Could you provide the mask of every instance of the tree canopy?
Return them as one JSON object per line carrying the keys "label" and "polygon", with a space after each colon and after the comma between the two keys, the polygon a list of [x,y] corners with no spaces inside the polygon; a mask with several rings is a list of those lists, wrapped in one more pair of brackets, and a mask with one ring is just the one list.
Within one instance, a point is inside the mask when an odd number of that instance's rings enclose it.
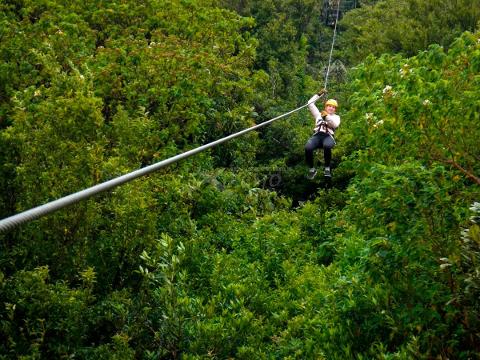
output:
{"label": "tree canopy", "polygon": [[401,53],[406,56],[416,55],[418,51],[426,49],[429,45],[434,44],[447,47],[464,31],[476,31],[480,18],[480,1],[476,0],[443,1],[427,0],[381,0],[348,12],[340,24],[345,28],[340,41],[345,57],[350,63],[356,64],[371,54],[378,56],[384,53]]}
{"label": "tree canopy", "polygon": [[[473,359],[480,351],[480,291],[479,118],[480,42],[478,1],[382,0],[358,2],[358,7],[344,14],[333,59],[340,70],[332,74],[330,95],[339,99],[342,121],[333,155],[333,182],[306,179],[302,148],[314,125],[309,113],[303,112],[83,202],[0,234],[0,359],[413,359]],[[302,104],[322,87],[333,30],[320,19],[322,2],[307,0],[180,0],[110,1],[4,0],[0,5],[0,214],[3,218],[151,164],[265,120]]]}

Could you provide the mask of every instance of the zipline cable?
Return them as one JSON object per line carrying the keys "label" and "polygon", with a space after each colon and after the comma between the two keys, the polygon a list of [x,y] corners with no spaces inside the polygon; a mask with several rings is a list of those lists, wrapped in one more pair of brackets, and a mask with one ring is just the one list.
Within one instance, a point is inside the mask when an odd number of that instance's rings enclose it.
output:
{"label": "zipline cable", "polygon": [[330,71],[332,58],[335,41],[337,33],[337,25],[339,17],[340,3],[341,0],[338,0],[337,4],[336,17],[334,27],[334,33],[332,38],[332,42],[330,50],[328,63],[324,83],[324,87],[323,89],[326,94],[327,90],[328,79]]}
{"label": "zipline cable", "polygon": [[61,198],[1,220],[0,221],[0,232],[12,229],[17,226],[26,222],[31,221],[60,209],[91,197],[101,192],[103,192],[130,181],[158,170],[166,166],[179,161],[232,139],[254,130],[258,129],[275,121],[290,115],[308,106],[308,103],[295,109],[264,122],[204,145],[198,147],[148,166],[124,175]]}

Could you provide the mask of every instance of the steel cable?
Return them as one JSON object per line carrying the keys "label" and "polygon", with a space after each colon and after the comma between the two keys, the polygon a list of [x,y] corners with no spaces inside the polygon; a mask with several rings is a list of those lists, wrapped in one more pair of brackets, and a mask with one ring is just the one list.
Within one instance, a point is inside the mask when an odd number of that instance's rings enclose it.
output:
{"label": "steel cable", "polygon": [[308,103],[295,109],[264,122],[204,145],[198,147],[148,166],[116,178],[69,195],[4,219],[0,220],[0,233],[12,229],[26,222],[31,221],[43,216],[91,197],[97,194],[108,190],[137,178],[154,172],[166,166],[179,161],[232,139],[254,130],[258,129],[275,121],[290,115],[308,106]]}
{"label": "steel cable", "polygon": [[337,5],[336,18],[334,28],[334,33],[332,38],[332,42],[330,50],[328,63],[324,83],[324,90],[326,93],[327,89],[328,79],[330,71],[332,58],[335,41],[337,32],[337,25],[339,17],[340,3],[341,0],[338,0]]}

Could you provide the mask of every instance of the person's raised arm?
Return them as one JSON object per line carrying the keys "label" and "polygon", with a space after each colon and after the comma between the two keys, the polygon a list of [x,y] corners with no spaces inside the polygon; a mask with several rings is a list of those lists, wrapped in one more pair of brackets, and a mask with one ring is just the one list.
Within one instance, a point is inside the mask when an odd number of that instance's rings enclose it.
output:
{"label": "person's raised arm", "polygon": [[315,120],[318,120],[320,117],[321,119],[321,114],[316,105],[315,106],[315,102],[321,98],[318,94],[316,94],[310,98],[308,102],[308,107],[311,113]]}

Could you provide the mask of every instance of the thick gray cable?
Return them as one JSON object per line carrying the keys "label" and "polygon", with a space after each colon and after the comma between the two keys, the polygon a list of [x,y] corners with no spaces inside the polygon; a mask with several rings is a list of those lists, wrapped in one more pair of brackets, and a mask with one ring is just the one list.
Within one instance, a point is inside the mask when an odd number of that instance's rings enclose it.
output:
{"label": "thick gray cable", "polygon": [[17,226],[26,222],[31,221],[65,207],[86,199],[97,194],[108,190],[137,178],[151,173],[180,160],[184,159],[249,132],[255,130],[294,113],[308,106],[308,103],[293,110],[259,124],[217,140],[185,152],[159,162],[124,175],[94,186],[61,198],[1,220],[0,221],[0,232],[12,229]]}
{"label": "thick gray cable", "polygon": [[329,57],[326,74],[325,76],[324,87],[325,92],[327,89],[328,79],[330,71],[332,58],[335,41],[337,32],[337,23],[339,18],[340,2],[342,0],[338,0],[337,5],[336,18],[334,28],[334,32],[332,40],[331,48],[330,50]]}

